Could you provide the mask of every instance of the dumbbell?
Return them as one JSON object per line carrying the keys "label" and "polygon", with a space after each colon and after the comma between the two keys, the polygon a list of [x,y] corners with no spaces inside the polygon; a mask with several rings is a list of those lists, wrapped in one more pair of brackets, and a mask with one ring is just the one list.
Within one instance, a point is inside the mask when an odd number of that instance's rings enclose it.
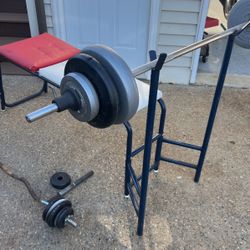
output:
{"label": "dumbbell", "polygon": [[74,212],[72,207],[72,203],[68,200],[64,198],[64,196],[93,175],[94,173],[93,171],[89,171],[88,173],[81,177],[65,188],[57,193],[57,195],[48,200],[40,200],[41,204],[45,205],[42,216],[43,220],[51,227],[63,228],[66,224],[68,224],[74,227],[77,227],[77,224],[73,219]]}
{"label": "dumbbell", "polygon": [[42,204],[46,206],[43,212],[42,217],[45,222],[51,227],[63,228],[66,224],[68,224],[74,227],[77,227],[77,223],[72,219],[74,214],[73,208],[72,207],[72,203],[68,200],[64,198],[61,196],[57,196],[52,198],[48,201],[44,200],[41,201]]}
{"label": "dumbbell", "polygon": [[54,99],[51,104],[26,116],[27,121],[32,122],[54,112],[60,112],[68,109],[74,118],[82,122],[87,122],[91,125],[98,128],[105,128],[113,124],[119,124],[128,120],[136,113],[139,102],[139,95],[136,83],[133,74],[127,65],[119,55],[114,51],[106,46],[100,45],[86,47],[80,54],[68,60],[65,69],[65,75],[62,80],[60,87],[61,97]]}

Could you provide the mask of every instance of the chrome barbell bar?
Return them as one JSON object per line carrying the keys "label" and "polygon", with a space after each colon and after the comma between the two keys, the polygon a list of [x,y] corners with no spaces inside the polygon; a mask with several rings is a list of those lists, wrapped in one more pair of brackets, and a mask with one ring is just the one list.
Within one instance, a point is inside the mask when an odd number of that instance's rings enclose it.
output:
{"label": "chrome barbell bar", "polygon": [[[216,34],[187,46],[180,49],[171,53],[169,53],[164,63],[166,64],[167,63],[173,60],[191,52],[204,46],[221,39],[229,36],[233,34],[236,34],[240,33],[246,28],[250,25],[250,21],[243,23],[226,30],[226,31]],[[132,70],[132,72],[135,77],[152,69],[156,66],[157,60],[156,58],[155,60],[140,66]]]}

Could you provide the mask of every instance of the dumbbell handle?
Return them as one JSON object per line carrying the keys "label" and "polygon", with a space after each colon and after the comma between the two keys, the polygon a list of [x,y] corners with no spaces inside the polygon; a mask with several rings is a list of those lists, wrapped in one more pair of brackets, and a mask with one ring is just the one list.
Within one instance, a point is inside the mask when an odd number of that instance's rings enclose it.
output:
{"label": "dumbbell handle", "polygon": [[74,189],[85,181],[93,175],[94,173],[93,171],[89,171],[88,173],[83,176],[82,176],[71,184],[65,188],[58,192],[58,195],[63,196],[65,195]]}
{"label": "dumbbell handle", "polygon": [[68,216],[65,220],[65,224],[66,223],[74,227],[75,228],[77,228],[78,224]]}
{"label": "dumbbell handle", "polygon": [[42,117],[46,116],[55,112],[58,112],[58,107],[55,103],[51,104],[35,111],[30,113],[26,115],[26,120],[31,123],[32,122],[42,118]]}

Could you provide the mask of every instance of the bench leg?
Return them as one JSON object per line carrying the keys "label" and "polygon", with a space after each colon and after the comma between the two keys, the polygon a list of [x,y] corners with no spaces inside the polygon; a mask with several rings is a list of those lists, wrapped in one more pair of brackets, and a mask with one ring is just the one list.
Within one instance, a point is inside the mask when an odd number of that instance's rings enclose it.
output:
{"label": "bench leg", "polygon": [[44,82],[43,89],[44,93],[48,93],[48,82],[44,80]]}
{"label": "bench leg", "polygon": [[44,80],[42,88],[37,92],[12,103],[8,103],[6,102],[4,90],[3,83],[1,68],[1,63],[0,66],[0,96],[1,106],[1,110],[5,110],[6,107],[13,107],[28,101],[37,97],[43,94],[48,92],[48,82],[47,82]]}
{"label": "bench leg", "polygon": [[1,110],[5,110],[6,103],[5,102],[5,98],[3,86],[2,76],[1,67],[1,62],[0,64],[0,96],[1,106]]}

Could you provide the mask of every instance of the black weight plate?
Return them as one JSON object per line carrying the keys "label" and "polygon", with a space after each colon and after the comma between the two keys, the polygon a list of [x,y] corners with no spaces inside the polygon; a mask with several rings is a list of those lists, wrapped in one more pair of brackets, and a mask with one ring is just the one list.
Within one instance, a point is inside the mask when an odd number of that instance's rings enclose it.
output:
{"label": "black weight plate", "polygon": [[58,172],[53,175],[52,175],[50,179],[50,183],[54,188],[59,189],[63,189],[69,185],[71,184],[71,177],[65,172]]}
{"label": "black weight plate", "polygon": [[69,200],[65,200],[63,201],[50,211],[47,213],[46,220],[47,224],[51,227],[55,227],[55,219],[57,215],[63,208],[70,207],[72,206],[71,202]]}
{"label": "black weight plate", "polygon": [[59,196],[58,200],[57,198],[54,199],[53,197],[49,203],[50,204],[46,206],[46,213],[44,210],[43,216],[43,220],[48,224],[49,224],[48,222],[48,218],[52,210],[60,204],[65,201],[66,201],[66,199],[62,197]]}
{"label": "black weight plate", "polygon": [[49,202],[48,206],[47,204],[43,212],[42,217],[44,221],[45,221],[47,213],[52,205],[57,201],[63,198],[59,196],[56,196],[52,198],[47,202]]}
{"label": "black weight plate", "polygon": [[65,207],[67,208],[63,208],[57,215],[54,222],[56,227],[59,228],[63,228],[65,225],[65,220],[69,215],[73,215],[74,213],[73,209],[71,208],[73,207]]}
{"label": "black weight plate", "polygon": [[94,119],[88,123],[93,126],[99,128],[104,128],[108,127],[114,123],[118,114],[119,97],[116,89],[110,76],[99,62],[91,56],[82,53],[75,56],[68,60],[67,64],[66,64],[64,73],[67,74],[73,72],[77,72],[83,74],[91,83],[95,89],[99,99],[100,107],[98,115]]}
{"label": "black weight plate", "polygon": [[131,119],[137,111],[139,103],[139,94],[136,82],[134,77],[130,69],[124,60],[112,49],[106,46],[102,45],[93,45],[83,49],[82,51],[87,54],[92,56],[102,64],[102,65],[107,71],[113,80],[115,86],[118,93],[119,99],[119,113],[115,122],[115,124],[120,124]]}

